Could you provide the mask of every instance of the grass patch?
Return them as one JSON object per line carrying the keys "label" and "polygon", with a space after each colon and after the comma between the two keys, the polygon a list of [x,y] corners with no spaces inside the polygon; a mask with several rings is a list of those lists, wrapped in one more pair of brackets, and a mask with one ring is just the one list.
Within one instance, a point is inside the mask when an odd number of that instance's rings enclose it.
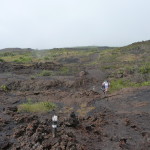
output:
{"label": "grass patch", "polygon": [[71,71],[69,67],[65,66],[63,67],[61,67],[59,71],[59,75],[67,75],[71,73]]}
{"label": "grass patch", "polygon": [[135,83],[131,82],[130,85],[131,87],[135,87],[148,86],[150,85],[150,81],[146,81],[139,83]]}
{"label": "grass patch", "polygon": [[33,80],[37,77],[48,76],[52,76],[56,74],[52,71],[46,70],[44,70],[42,71],[41,72],[34,75],[32,75],[31,74],[30,79]]}
{"label": "grass patch", "polygon": [[150,85],[150,81],[146,81],[139,83],[132,82],[128,80],[119,79],[117,80],[112,80],[111,83],[110,91],[112,94],[112,92],[120,90],[124,88],[130,87],[134,87],[149,86]]}
{"label": "grass patch", "polygon": [[121,89],[126,87],[126,85],[125,81],[124,81],[121,79],[117,80],[112,80],[111,83],[110,92],[115,92],[113,91],[121,90]]}
{"label": "grass patch", "polygon": [[50,76],[54,75],[53,71],[45,70],[44,70],[39,74],[37,75],[40,76]]}
{"label": "grass patch", "polygon": [[14,62],[21,63],[23,63],[32,62],[32,58],[31,58],[27,56],[25,57],[19,57],[19,58],[14,60]]}
{"label": "grass patch", "polygon": [[28,101],[27,103],[22,104],[18,106],[18,111],[21,112],[44,112],[42,113],[46,112],[51,111],[51,110],[56,108],[56,105],[54,103],[50,102],[39,102],[33,103],[32,101]]}

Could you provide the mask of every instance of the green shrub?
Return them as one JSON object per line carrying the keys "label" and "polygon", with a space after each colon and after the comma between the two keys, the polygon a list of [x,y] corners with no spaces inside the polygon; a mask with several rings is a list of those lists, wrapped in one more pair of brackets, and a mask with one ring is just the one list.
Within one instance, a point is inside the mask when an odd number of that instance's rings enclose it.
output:
{"label": "green shrub", "polygon": [[67,75],[71,73],[70,70],[70,68],[65,66],[61,68],[59,72],[60,75]]}
{"label": "green shrub", "polygon": [[143,74],[150,73],[150,64],[146,64],[144,65],[139,68],[139,72]]}
{"label": "green shrub", "polygon": [[4,62],[4,60],[0,58],[0,62]]}
{"label": "green shrub", "polygon": [[119,90],[123,88],[127,87],[127,81],[124,81],[123,79],[119,79],[117,80],[113,80],[111,81],[111,85],[110,90],[111,92]]}
{"label": "green shrub", "polygon": [[30,78],[32,80],[33,80],[37,77],[35,75],[31,75]]}
{"label": "green shrub", "polygon": [[6,92],[7,90],[8,92],[8,87],[6,85],[2,85],[1,87],[0,85],[0,89]]}
{"label": "green shrub", "polygon": [[22,63],[31,62],[32,62],[32,59],[30,57],[26,56],[27,57],[19,57],[19,58],[14,60],[14,62]]}
{"label": "green shrub", "polygon": [[46,61],[51,59],[48,57],[44,57],[45,62]]}
{"label": "green shrub", "polygon": [[30,100],[27,101],[29,102],[19,105],[18,107],[18,111],[21,112],[47,112],[52,110],[56,108],[56,105],[54,103],[50,102],[38,102],[34,103]]}
{"label": "green shrub", "polygon": [[141,85],[142,86],[150,86],[150,81],[144,81],[146,82],[142,82]]}

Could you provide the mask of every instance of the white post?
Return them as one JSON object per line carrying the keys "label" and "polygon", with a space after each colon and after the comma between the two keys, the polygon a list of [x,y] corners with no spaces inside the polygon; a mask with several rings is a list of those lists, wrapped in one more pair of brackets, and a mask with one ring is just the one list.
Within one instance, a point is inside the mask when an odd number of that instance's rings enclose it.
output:
{"label": "white post", "polygon": [[58,116],[54,115],[52,117],[52,135],[54,139],[56,136],[57,128]]}

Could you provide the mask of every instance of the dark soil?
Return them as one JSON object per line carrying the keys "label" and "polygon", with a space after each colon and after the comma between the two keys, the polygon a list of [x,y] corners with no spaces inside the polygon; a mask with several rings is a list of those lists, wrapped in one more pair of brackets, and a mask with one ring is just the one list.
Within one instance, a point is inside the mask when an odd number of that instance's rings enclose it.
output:
{"label": "dark soil", "polygon": [[[6,85],[7,89],[0,89],[0,149],[5,150],[50,150],[48,149],[57,150],[120,150],[124,149],[133,150],[146,150],[150,149],[150,87],[145,87],[133,89],[127,89],[105,96],[103,94],[100,90],[101,83],[106,76],[107,75],[101,72],[101,76],[97,78],[96,73],[99,75],[95,69],[82,76],[71,77],[39,77],[32,79],[30,78],[30,74],[25,75],[22,71],[26,69],[31,70],[31,68],[18,69],[19,74],[15,74],[13,69],[9,68],[7,65],[1,70],[0,79],[0,85]],[[56,113],[59,117],[59,121],[58,130],[56,138],[52,138],[51,120],[52,112],[42,113],[28,113],[18,112],[17,108],[19,104],[26,102],[29,98],[36,102],[43,101],[50,101],[56,103],[58,106]],[[74,110],[76,117],[69,116]],[[96,87],[93,92],[93,84]],[[51,66],[51,68],[55,69],[55,66]],[[39,68],[37,69],[45,69],[45,67]],[[95,76],[93,75],[95,71]]]}

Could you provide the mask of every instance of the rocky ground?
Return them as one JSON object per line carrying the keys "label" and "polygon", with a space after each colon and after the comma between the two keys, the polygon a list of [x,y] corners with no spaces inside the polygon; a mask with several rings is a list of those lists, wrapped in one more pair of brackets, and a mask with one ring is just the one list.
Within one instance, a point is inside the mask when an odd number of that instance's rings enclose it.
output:
{"label": "rocky ground", "polygon": [[[0,93],[0,149],[5,150],[50,150],[48,149],[57,150],[119,150],[123,149],[136,150],[146,150],[150,149],[150,87],[144,87],[135,89],[131,88],[125,89],[112,94],[108,93],[105,97],[100,90],[100,85],[105,77],[104,73],[92,70],[87,73],[85,72],[80,72],[78,76],[60,77],[40,77],[32,78],[30,75],[47,66],[52,69],[59,68],[59,65],[55,64],[36,64],[29,67],[17,66],[10,64],[1,65],[0,81],[0,85],[6,85],[7,89],[1,88]],[[27,101],[29,98],[36,102],[43,101],[50,101],[56,103],[58,106],[55,113],[59,116],[59,122],[57,135],[54,139],[52,136],[51,122],[52,112],[42,113],[34,113],[18,112],[18,105]],[[100,76],[96,77],[90,72],[94,72]],[[93,89],[93,85],[96,87]],[[72,114],[73,111],[75,115]]]}

